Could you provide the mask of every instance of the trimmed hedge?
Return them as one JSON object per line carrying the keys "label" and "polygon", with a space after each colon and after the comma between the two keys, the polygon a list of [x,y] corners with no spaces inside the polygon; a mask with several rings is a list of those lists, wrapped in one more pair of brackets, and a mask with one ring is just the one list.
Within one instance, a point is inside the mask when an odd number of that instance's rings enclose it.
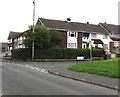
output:
{"label": "trimmed hedge", "polygon": [[[66,48],[62,49],[54,49],[42,50],[38,50],[40,49],[35,50],[35,59],[76,59],[77,56],[84,56],[85,59],[90,59],[90,49],[75,49]],[[27,48],[23,48],[19,49],[16,49],[12,50],[12,59],[21,60],[31,59],[31,50]],[[93,49],[92,52],[92,56],[95,57],[104,57],[104,53],[105,54],[103,50],[101,49]]]}
{"label": "trimmed hedge", "polygon": [[104,57],[105,55],[105,51],[101,49],[93,49],[92,52],[92,56],[95,57]]}
{"label": "trimmed hedge", "polygon": [[31,50],[27,48],[22,49],[21,47],[20,49],[16,49],[12,50],[12,59],[21,60],[32,59]]}
{"label": "trimmed hedge", "polygon": [[35,59],[62,59],[63,57],[63,50],[61,49],[51,49],[47,50],[36,50],[35,53]]}

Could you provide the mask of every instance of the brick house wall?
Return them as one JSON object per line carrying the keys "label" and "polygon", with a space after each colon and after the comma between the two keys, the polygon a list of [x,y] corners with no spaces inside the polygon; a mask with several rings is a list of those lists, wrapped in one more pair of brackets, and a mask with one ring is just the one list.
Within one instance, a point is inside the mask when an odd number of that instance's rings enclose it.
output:
{"label": "brick house wall", "polygon": [[114,51],[113,50],[114,44],[114,42],[110,42],[110,46],[109,44],[110,48],[110,52]]}
{"label": "brick house wall", "polygon": [[65,31],[60,31],[62,35],[62,42],[61,47],[63,48],[67,48],[67,32]]}
{"label": "brick house wall", "polygon": [[77,43],[78,47],[76,48],[82,48],[82,33],[78,32],[78,36]]}

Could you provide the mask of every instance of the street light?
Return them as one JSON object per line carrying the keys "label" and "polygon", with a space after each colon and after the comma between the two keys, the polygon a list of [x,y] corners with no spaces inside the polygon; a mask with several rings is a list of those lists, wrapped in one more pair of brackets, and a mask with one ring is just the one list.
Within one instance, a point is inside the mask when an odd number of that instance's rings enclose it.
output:
{"label": "street light", "polygon": [[[33,2],[33,30],[32,30],[34,34],[35,29],[34,25],[35,19],[35,0]],[[32,62],[34,62],[34,36],[33,36],[32,49]]]}

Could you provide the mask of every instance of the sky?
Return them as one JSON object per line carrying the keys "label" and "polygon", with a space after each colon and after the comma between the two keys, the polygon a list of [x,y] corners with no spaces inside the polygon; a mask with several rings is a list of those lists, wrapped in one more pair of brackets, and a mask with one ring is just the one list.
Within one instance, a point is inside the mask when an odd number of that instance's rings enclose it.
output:
{"label": "sky", "polygon": [[[67,18],[71,18],[71,21],[74,22],[79,22],[84,23],[88,22],[91,24],[97,24],[106,22],[109,24],[118,24],[118,3],[120,0],[35,0],[35,22],[36,24],[38,17],[42,18],[60,20],[66,20]],[[28,30],[28,26],[33,24],[33,0],[0,0],[0,42],[7,42],[8,34],[9,36],[10,31],[19,32],[23,32],[26,30]]]}

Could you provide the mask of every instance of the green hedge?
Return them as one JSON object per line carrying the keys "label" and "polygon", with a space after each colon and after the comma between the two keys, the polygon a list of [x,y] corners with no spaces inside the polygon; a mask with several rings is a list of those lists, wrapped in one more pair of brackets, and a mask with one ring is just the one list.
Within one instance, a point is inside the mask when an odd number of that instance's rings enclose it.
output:
{"label": "green hedge", "polygon": [[[40,49],[35,50],[35,59],[76,59],[77,56],[84,56],[85,59],[90,59],[90,50],[88,49],[72,49],[66,48],[64,49],[56,49],[42,50],[38,50]],[[12,59],[17,59],[22,60],[31,59],[31,50],[27,48],[23,48],[25,49],[14,49],[12,52]],[[104,51],[101,49],[93,49],[92,52],[92,56],[95,57],[104,57]]]}
{"label": "green hedge", "polygon": [[117,58],[120,58],[120,54],[117,54]]}
{"label": "green hedge", "polygon": [[35,59],[62,59],[63,57],[63,50],[61,49],[50,49],[48,50],[35,50]]}
{"label": "green hedge", "polygon": [[16,49],[12,50],[12,59],[21,60],[31,59],[32,58],[31,55],[31,50],[27,48],[22,49],[20,48],[21,49]]}
{"label": "green hedge", "polygon": [[92,56],[95,57],[104,57],[105,55],[105,51],[101,49],[93,49],[92,52]]}

